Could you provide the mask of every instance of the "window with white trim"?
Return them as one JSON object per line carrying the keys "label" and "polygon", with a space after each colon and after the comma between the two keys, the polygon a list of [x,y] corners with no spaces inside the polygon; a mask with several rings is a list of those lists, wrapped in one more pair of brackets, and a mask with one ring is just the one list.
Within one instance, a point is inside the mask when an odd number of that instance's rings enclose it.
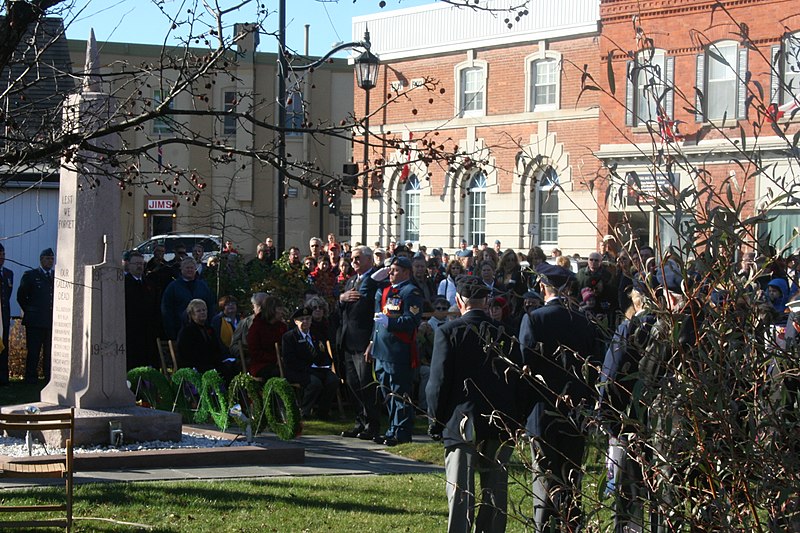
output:
{"label": "window with white trim", "polygon": [[420,211],[421,186],[418,177],[414,174],[409,174],[402,192],[403,196],[402,203],[404,213],[402,229],[402,239],[417,242],[419,241]]}
{"label": "window with white trim", "polygon": [[[153,134],[165,134],[172,133],[173,130],[167,118],[163,117],[158,117],[153,119]],[[164,91],[161,89],[153,89],[152,108],[154,110],[163,103],[164,95]],[[167,107],[172,110],[174,106],[174,99],[169,102]]]}
{"label": "window with white trim", "polygon": [[747,75],[747,48],[740,49],[736,41],[722,41],[708,45],[705,52],[697,57],[697,69],[696,73],[697,87],[701,87],[702,97],[698,92],[696,106],[699,111],[696,116],[696,121],[709,121],[725,119],[733,121],[746,118],[746,87],[744,81]]}
{"label": "window with white trim", "polygon": [[539,196],[537,204],[538,210],[539,234],[539,245],[557,245],[558,241],[558,215],[559,211],[558,200],[558,175],[552,167],[548,166],[543,172],[539,180],[538,195]]}
{"label": "window with white trim", "polygon": [[553,109],[558,109],[558,98],[560,71],[560,65],[557,60],[549,58],[531,61],[531,91],[530,95],[531,103],[530,108],[534,111]]}
{"label": "window with white trim", "polygon": [[474,244],[479,244],[486,241],[485,227],[486,221],[486,203],[487,179],[484,172],[477,172],[471,179],[468,188],[467,200],[465,207],[466,233],[465,237],[468,242]]}
{"label": "window with white trim", "polygon": [[458,75],[459,85],[459,113],[462,116],[479,115],[485,115],[486,77],[486,72],[484,67],[480,66],[470,66],[460,70]]}
{"label": "window with white trim", "polygon": [[[303,127],[304,119],[304,105],[302,92],[297,91],[292,91],[288,93],[286,104],[286,121],[285,128],[299,129]],[[286,136],[301,136],[303,132],[297,131],[286,131]]]}
{"label": "window with white trim", "polygon": [[224,91],[223,98],[224,100],[223,105],[223,109],[226,114],[223,118],[223,135],[236,135],[237,120],[235,116],[227,114],[228,113],[236,111],[237,101],[237,92],[232,90],[230,91]]}

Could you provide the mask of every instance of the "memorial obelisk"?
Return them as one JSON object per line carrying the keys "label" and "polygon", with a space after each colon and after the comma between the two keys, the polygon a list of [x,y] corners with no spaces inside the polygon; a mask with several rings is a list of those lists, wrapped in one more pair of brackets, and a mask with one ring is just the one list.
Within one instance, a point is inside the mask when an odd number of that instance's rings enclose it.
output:
{"label": "memorial obelisk", "polygon": [[[159,440],[181,440],[181,418],[179,414],[137,407],[126,380],[124,275],[120,263],[120,211],[121,195],[113,168],[93,151],[84,151],[77,148],[70,156],[62,158],[60,175],[58,237],[54,307],[51,379],[41,393],[41,410],[76,407],[76,444],[109,442],[109,422],[121,424],[125,441]],[[65,131],[79,133],[78,139],[107,125],[113,114],[114,100],[102,88],[97,47],[93,30],[88,41],[85,75],[80,92],[69,96],[65,102],[63,115]],[[112,151],[117,144],[114,136],[106,136],[89,141],[96,147]]]}
{"label": "memorial obelisk", "polygon": [[[40,395],[43,402],[86,408],[134,406],[134,396],[126,385],[125,360],[124,274],[116,261],[119,256],[120,229],[119,216],[121,199],[114,172],[94,154],[77,151],[69,158],[62,159],[59,195],[58,239],[55,287],[51,379]],[[80,93],[70,95],[65,103],[63,117],[65,131],[77,133],[95,131],[107,124],[113,113],[113,99],[103,91],[98,73],[99,61],[93,30],[88,41],[85,74]],[[115,137],[107,136],[92,141],[96,146],[112,150],[116,147]]]}

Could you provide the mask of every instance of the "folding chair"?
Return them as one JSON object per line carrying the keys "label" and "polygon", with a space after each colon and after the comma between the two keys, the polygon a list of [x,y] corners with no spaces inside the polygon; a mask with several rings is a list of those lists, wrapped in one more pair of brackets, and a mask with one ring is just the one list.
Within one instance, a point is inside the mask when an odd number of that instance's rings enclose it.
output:
{"label": "folding chair", "polygon": [[0,462],[0,477],[33,479],[60,478],[65,479],[65,504],[9,505],[0,506],[0,513],[13,513],[17,515],[21,513],[61,512],[65,514],[64,518],[38,519],[0,521],[0,528],[45,527],[64,527],[67,532],[71,531],[73,516],[73,476],[74,470],[73,453],[74,431],[74,407],[67,411],[33,414],[25,413],[0,413],[0,431],[15,432],[37,432],[55,430],[66,432],[65,453],[64,457],[56,456],[43,462],[29,463]]}
{"label": "folding chair", "polygon": [[160,362],[161,362],[161,370],[164,375],[169,378],[178,368],[175,346],[172,340],[163,340],[159,338],[156,339]]}

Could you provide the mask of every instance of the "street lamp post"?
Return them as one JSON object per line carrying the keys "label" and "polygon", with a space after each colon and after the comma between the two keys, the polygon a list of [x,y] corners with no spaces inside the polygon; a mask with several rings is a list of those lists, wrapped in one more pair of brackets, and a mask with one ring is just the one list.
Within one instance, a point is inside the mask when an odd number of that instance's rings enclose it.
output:
{"label": "street lamp post", "polygon": [[370,90],[377,85],[379,66],[379,58],[370,52],[371,43],[368,30],[366,29],[363,42],[365,50],[355,61],[357,86],[365,91],[365,104],[364,133],[363,140],[364,146],[363,161],[364,159],[362,198],[362,245],[368,245],[367,240],[367,217],[369,186],[369,105]]}

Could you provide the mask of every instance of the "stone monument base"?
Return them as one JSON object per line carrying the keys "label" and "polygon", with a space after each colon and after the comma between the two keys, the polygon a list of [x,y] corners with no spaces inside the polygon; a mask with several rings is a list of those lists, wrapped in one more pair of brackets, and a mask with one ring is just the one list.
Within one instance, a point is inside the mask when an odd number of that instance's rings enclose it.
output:
{"label": "stone monument base", "polygon": [[[181,441],[182,422],[180,414],[135,406],[105,409],[99,410],[75,408],[75,426],[74,445],[87,445],[96,444],[107,445],[111,443],[110,422],[119,422],[121,426],[123,442],[127,443],[157,440],[170,441]],[[0,407],[0,413],[24,413],[25,408],[31,405],[38,407],[41,412],[51,412],[68,411],[67,407],[41,402],[28,404]],[[49,446],[63,447],[66,437],[60,430],[34,432],[33,437]],[[9,435],[25,439],[25,433]]]}

